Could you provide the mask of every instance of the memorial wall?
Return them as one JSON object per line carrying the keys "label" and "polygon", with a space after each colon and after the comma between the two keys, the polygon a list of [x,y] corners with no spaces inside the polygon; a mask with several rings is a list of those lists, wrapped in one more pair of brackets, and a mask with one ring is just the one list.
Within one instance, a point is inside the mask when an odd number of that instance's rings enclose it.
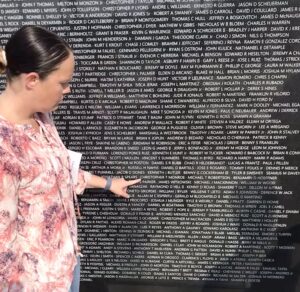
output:
{"label": "memorial wall", "polygon": [[[68,149],[83,153],[82,168],[106,176],[123,176],[127,179],[142,178],[142,182],[129,190],[130,200],[118,199],[100,190],[87,191],[80,199],[82,218],[79,222],[80,240],[82,251],[81,291],[140,292],[190,292],[194,291],[243,292],[299,292],[300,246],[299,206],[300,202],[300,116],[300,2],[295,0],[283,1],[143,0],[53,1],[0,1],[0,40],[3,47],[11,33],[22,25],[32,24],[47,27],[67,40],[76,55],[76,70],[71,84],[72,90],[54,114],[57,127]],[[6,81],[1,78],[1,89]]]}

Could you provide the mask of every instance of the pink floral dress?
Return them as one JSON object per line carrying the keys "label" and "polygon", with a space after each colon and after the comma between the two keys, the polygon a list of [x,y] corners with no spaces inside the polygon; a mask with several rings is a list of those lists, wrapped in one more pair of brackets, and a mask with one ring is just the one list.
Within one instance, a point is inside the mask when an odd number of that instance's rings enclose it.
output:
{"label": "pink floral dress", "polygon": [[40,133],[28,125],[15,125],[0,117],[0,291],[28,291],[32,292],[39,291],[68,291],[71,283],[73,271],[78,253],[76,218],[74,206],[75,195],[82,193],[91,174],[87,172],[80,170],[78,175],[77,184],[73,186],[70,170],[70,163],[68,153],[59,136],[50,115],[42,114],[37,114],[36,119],[40,126]]}

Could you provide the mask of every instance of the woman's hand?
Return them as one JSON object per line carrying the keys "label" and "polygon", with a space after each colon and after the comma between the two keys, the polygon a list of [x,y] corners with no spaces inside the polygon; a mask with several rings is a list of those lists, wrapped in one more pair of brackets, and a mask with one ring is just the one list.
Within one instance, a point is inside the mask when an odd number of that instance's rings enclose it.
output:
{"label": "woman's hand", "polygon": [[127,181],[123,178],[112,178],[112,183],[110,188],[108,189],[112,192],[118,197],[129,198],[129,194],[127,192],[128,187],[136,184],[140,182],[141,180],[142,179],[129,180]]}
{"label": "woman's hand", "polygon": [[128,181],[123,178],[115,178],[107,177],[107,178],[95,175],[92,174],[89,178],[86,188],[101,188],[105,190],[108,190],[112,192],[117,196],[115,197],[120,197],[129,198],[129,196],[127,192],[127,188],[140,182],[141,180],[142,179],[128,180]]}

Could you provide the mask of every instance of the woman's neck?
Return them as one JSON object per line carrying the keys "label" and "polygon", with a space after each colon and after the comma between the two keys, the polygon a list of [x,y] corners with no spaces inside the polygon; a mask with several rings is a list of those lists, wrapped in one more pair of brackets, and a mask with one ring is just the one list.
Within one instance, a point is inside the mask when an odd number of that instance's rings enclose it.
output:
{"label": "woman's neck", "polygon": [[19,92],[14,90],[9,85],[0,95],[0,115],[7,119],[9,121],[18,124],[29,123],[34,120],[34,111],[30,108],[30,104],[28,104],[28,101],[24,92],[20,91]]}

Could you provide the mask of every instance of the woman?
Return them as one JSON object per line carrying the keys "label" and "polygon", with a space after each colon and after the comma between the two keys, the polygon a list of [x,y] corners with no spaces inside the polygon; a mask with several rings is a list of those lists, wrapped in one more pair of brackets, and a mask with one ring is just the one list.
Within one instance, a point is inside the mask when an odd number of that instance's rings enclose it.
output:
{"label": "woman", "polygon": [[70,287],[79,287],[78,265],[75,270],[79,254],[75,210],[74,205],[77,201],[76,195],[82,193],[85,188],[103,188],[112,192],[117,196],[128,198],[127,187],[137,183],[141,180],[108,179],[80,170],[75,182],[71,175],[70,157],[57,132],[50,113],[57,108],[64,95],[70,92],[69,84],[74,70],[74,56],[68,44],[56,35],[40,27],[32,26],[25,26],[12,35],[4,50],[0,51],[0,69],[7,74],[7,86],[0,96],[0,291],[69,291]]}

